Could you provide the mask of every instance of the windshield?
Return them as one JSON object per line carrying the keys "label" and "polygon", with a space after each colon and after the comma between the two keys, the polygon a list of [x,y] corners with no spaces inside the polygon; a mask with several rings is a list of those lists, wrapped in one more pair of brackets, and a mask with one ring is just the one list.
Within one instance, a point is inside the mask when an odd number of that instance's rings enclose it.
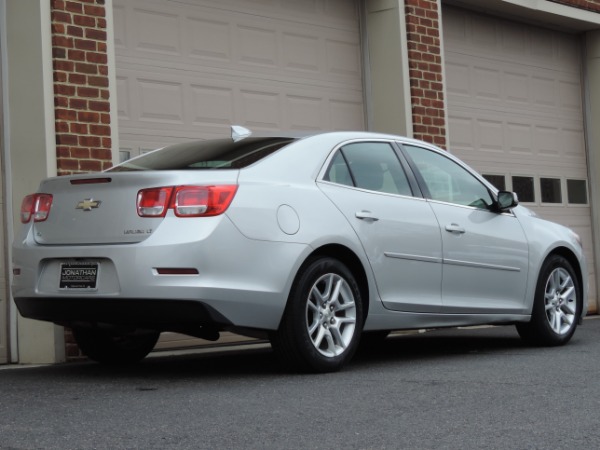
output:
{"label": "windshield", "polygon": [[247,138],[237,142],[228,139],[190,142],[172,145],[137,157],[120,164],[107,171],[111,172],[142,171],[153,170],[211,170],[238,169],[246,167],[278,150],[295,140],[291,138],[272,138]]}

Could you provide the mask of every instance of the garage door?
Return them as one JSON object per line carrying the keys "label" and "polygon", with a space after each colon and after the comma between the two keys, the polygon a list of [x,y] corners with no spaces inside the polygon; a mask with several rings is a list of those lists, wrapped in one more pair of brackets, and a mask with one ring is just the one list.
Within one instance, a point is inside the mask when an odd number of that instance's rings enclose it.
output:
{"label": "garage door", "polygon": [[[591,217],[584,135],[581,77],[581,42],[577,36],[484,15],[453,7],[443,7],[443,20],[450,145],[451,151],[482,173],[498,187],[516,191],[522,203],[544,217],[571,227],[582,237],[592,276],[594,272]],[[595,278],[590,276],[591,311],[596,311],[596,293]]]}
{"label": "garage door", "polygon": [[[119,141],[121,160],[170,143],[194,139],[205,139],[229,135],[229,125],[239,124],[258,132],[365,129],[363,101],[359,25],[356,3],[351,0],[182,0],[175,1],[135,0],[114,0],[114,11]],[[167,333],[161,337],[157,349],[199,345],[207,342]],[[238,339],[225,334],[218,344]]]}
{"label": "garage door", "polygon": [[222,137],[228,133],[230,124],[240,124],[257,131],[295,130],[300,131],[352,129],[365,129],[357,6],[353,0],[182,0],[176,1],[134,0],[114,0],[115,41],[117,62],[117,97],[119,117],[119,141],[123,158],[176,141]]}

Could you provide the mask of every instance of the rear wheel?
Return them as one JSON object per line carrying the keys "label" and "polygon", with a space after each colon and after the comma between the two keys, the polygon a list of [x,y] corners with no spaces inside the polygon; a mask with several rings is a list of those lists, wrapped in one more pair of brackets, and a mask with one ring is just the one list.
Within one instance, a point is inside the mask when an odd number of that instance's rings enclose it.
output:
{"label": "rear wheel", "polygon": [[106,364],[125,364],[138,362],[146,356],[154,347],[158,339],[160,333],[153,331],[130,333],[117,333],[105,330],[101,330],[89,328],[73,328],[73,335],[75,340],[83,354],[95,361]]}
{"label": "rear wheel", "polygon": [[566,259],[558,255],[553,255],[546,260],[542,267],[536,290],[531,320],[530,322],[517,324],[517,329],[520,335],[525,341],[539,345],[553,346],[565,344],[570,340],[574,333],[580,316],[582,304],[582,293],[574,270]]}
{"label": "rear wheel", "polygon": [[273,348],[285,364],[293,370],[317,372],[329,372],[338,370],[351,359],[357,347],[363,325],[362,300],[358,286],[350,270],[336,258],[320,257],[308,261],[300,271],[290,293],[287,306],[279,330],[271,336]]}

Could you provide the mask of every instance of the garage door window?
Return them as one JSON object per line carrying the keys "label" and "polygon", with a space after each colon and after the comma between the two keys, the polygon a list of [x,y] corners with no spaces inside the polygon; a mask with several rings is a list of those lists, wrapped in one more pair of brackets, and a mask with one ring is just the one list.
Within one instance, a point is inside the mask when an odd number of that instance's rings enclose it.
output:
{"label": "garage door window", "polygon": [[517,193],[520,202],[526,202],[530,203],[535,202],[534,185],[534,177],[518,176],[512,176],[512,188],[515,193]]}
{"label": "garage door window", "polygon": [[584,205],[588,203],[587,190],[587,185],[586,180],[567,179],[567,188],[568,204],[575,204]]}
{"label": "garage door window", "polygon": [[503,175],[498,175],[484,174],[483,177],[489,182],[497,189],[500,191],[502,191],[506,190],[506,183],[505,176]]}
{"label": "garage door window", "polygon": [[561,179],[556,178],[540,178],[540,185],[541,199],[542,203],[562,203]]}

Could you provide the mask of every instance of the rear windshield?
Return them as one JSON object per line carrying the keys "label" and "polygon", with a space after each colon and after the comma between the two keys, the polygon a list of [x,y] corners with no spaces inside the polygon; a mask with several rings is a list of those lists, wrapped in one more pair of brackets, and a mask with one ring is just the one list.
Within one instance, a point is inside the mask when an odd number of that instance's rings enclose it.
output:
{"label": "rear windshield", "polygon": [[246,167],[278,150],[295,140],[292,138],[247,138],[235,143],[230,139],[199,141],[177,144],[160,149],[122,163],[108,170],[108,172],[118,172],[156,170],[213,170],[238,169]]}

